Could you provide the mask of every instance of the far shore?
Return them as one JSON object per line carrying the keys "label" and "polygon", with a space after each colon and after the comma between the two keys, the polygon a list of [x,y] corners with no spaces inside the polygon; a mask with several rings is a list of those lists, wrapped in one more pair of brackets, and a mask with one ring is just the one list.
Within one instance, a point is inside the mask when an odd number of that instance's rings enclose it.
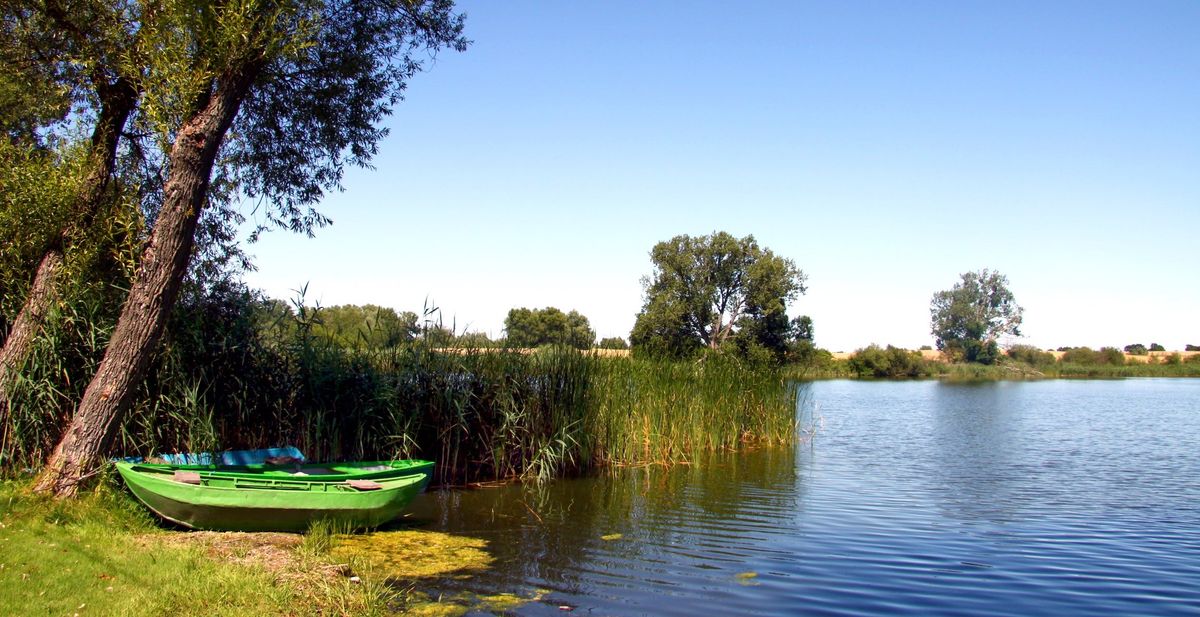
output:
{"label": "far shore", "polygon": [[[1169,357],[1177,354],[1183,360],[1200,354],[1200,351],[1151,351],[1144,355],[1137,355],[1121,352],[1126,363],[1157,364],[1165,363]],[[632,353],[627,349],[608,349],[592,348],[587,353],[603,357],[628,357]],[[917,350],[925,360],[945,362],[950,362],[940,350]],[[436,351],[444,353],[463,354],[482,349],[454,348],[437,348]],[[849,360],[856,352],[831,352],[832,357],[837,360]],[[539,351],[535,348],[509,348],[508,351],[513,351],[524,354],[528,354]],[[1045,352],[1053,355],[1056,361],[1061,359],[1065,352],[1048,350]]]}
{"label": "far shore", "polygon": [[[1157,364],[1165,363],[1167,358],[1178,353],[1181,359],[1185,359],[1196,355],[1200,355],[1200,351],[1153,351],[1143,355],[1135,355],[1122,352],[1126,363],[1153,363]],[[934,361],[948,361],[943,352],[936,350],[918,350],[924,359]],[[832,358],[839,360],[848,360],[857,352],[832,352]],[[1065,351],[1046,351],[1053,355],[1056,361],[1061,359]]]}

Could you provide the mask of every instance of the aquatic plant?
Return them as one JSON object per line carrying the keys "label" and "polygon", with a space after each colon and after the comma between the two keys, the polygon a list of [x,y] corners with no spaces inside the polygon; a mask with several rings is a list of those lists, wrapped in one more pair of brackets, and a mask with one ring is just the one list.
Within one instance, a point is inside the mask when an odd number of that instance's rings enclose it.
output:
{"label": "aquatic plant", "polygon": [[[433,336],[386,348],[344,348],[316,331],[322,312],[298,299],[293,310],[234,286],[216,286],[189,296],[173,316],[170,333],[113,451],[112,455],[146,455],[157,452],[250,448],[282,444],[296,444],[312,458],[329,460],[421,457],[438,461],[436,483],[465,483],[507,478],[546,479],[606,465],[684,461],[699,451],[789,442],[795,438],[795,389],[778,372],[715,353],[699,363],[598,356],[563,347],[545,347],[532,353],[500,349],[443,350]],[[106,335],[84,317],[69,340],[43,338],[39,358],[47,361],[22,376],[32,384],[6,428],[2,449],[5,473],[38,466],[53,443],[85,374],[97,359]],[[436,322],[423,331],[441,332]]]}

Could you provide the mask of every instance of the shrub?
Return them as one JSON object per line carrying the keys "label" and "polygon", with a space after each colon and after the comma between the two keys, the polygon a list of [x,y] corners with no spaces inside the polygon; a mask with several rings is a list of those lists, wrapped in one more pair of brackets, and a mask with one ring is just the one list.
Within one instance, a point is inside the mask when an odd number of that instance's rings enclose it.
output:
{"label": "shrub", "polygon": [[1102,364],[1117,366],[1122,366],[1125,362],[1124,356],[1121,351],[1113,347],[1102,347],[1099,351],[1100,360]]}
{"label": "shrub", "polygon": [[849,360],[850,369],[861,377],[918,377],[929,374],[928,368],[920,353],[908,351],[888,345],[886,349],[873,344],[865,348],[857,350]]}
{"label": "shrub", "polygon": [[1026,363],[1033,366],[1047,366],[1055,363],[1055,358],[1053,354],[1041,350],[1035,347],[1027,345],[1014,345],[1007,350],[1007,355],[1014,360]]}
{"label": "shrub", "polygon": [[1177,353],[1172,353],[1164,358],[1164,362],[1169,365],[1178,365],[1182,363],[1182,358],[1181,354]]}
{"label": "shrub", "polygon": [[1124,358],[1121,351],[1113,347],[1104,347],[1097,351],[1087,347],[1069,348],[1060,359],[1063,364],[1093,365],[1107,365],[1120,366],[1124,364]]}
{"label": "shrub", "polygon": [[1124,346],[1125,353],[1133,355],[1146,355],[1148,352],[1146,346],[1142,344],[1132,344]]}

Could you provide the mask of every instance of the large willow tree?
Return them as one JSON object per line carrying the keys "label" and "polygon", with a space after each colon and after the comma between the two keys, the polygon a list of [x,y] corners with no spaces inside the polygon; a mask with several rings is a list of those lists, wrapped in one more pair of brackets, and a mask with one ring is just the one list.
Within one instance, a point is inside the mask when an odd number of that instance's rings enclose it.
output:
{"label": "large willow tree", "polygon": [[[463,21],[450,0],[347,0],[333,1],[233,0],[225,2],[198,0],[148,1],[106,4],[125,23],[95,36],[135,36],[129,51],[110,60],[117,75],[132,80],[137,95],[136,122],[145,136],[139,145],[161,170],[161,185],[155,192],[149,219],[150,229],[127,297],[103,358],[38,481],[36,489],[71,497],[98,466],[156,349],[194,251],[198,223],[215,198],[242,197],[267,203],[272,221],[298,231],[309,231],[327,221],[314,207],[327,190],[338,187],[346,164],[367,166],[386,130],[378,125],[401,98],[408,79],[422,69],[422,59],[442,48],[465,49]],[[35,13],[55,6],[69,16],[72,7],[32,2],[27,9]],[[221,178],[222,192],[213,191],[214,174]]]}
{"label": "large willow tree", "polygon": [[[66,123],[72,109],[92,124],[83,164],[72,170],[61,162],[56,174],[81,178],[71,187],[71,196],[57,198],[61,226],[42,241],[33,276],[23,302],[0,349],[0,427],[5,423],[13,385],[55,300],[60,297],[67,252],[83,238],[111,196],[107,193],[116,168],[118,142],[137,103],[141,79],[133,58],[139,51],[140,31],[130,29],[121,15],[132,7],[123,2],[3,2],[0,41],[0,123],[15,156],[6,157],[5,184],[11,184],[22,163],[36,167],[39,159],[52,159],[49,128]],[[43,196],[7,194],[4,198],[34,201]],[[6,281],[6,294],[13,293],[14,281]],[[26,192],[39,192],[26,186]]]}

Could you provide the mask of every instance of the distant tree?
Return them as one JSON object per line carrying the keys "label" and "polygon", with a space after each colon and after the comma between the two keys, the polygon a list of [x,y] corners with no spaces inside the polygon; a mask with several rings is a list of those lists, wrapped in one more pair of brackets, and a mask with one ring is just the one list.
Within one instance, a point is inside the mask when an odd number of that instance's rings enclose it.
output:
{"label": "distant tree", "polygon": [[805,276],[792,261],[759,246],[752,235],[739,239],[725,232],[716,232],[708,236],[694,237],[681,235],[655,245],[650,253],[655,272],[643,281],[645,292],[644,303],[631,334],[631,345],[637,351],[659,356],[687,357],[705,348],[717,349],[729,342],[744,350],[759,347],[781,356],[786,350],[793,326],[786,316],[787,303],[805,291]]}
{"label": "distant tree", "polygon": [[1200,351],[1200,346],[1192,344],[1189,344],[1185,345],[1185,351]]}
{"label": "distant tree", "polygon": [[424,343],[435,348],[444,348],[453,347],[456,339],[456,336],[453,329],[445,326],[440,323],[427,322],[421,327],[420,336]]}
{"label": "distant tree", "polygon": [[865,348],[857,350],[848,361],[851,369],[861,377],[887,377],[891,378],[906,377],[919,377],[929,373],[929,368],[920,353],[898,348],[888,345],[885,349],[873,344]]}
{"label": "distant tree", "polygon": [[1003,335],[1019,335],[1023,309],[1016,303],[1008,285],[1008,279],[1000,273],[985,269],[977,272],[968,272],[961,275],[961,281],[950,290],[935,293],[931,302],[932,330],[938,349],[948,353],[951,357],[987,364],[993,363],[999,355],[997,339]]}
{"label": "distant tree", "polygon": [[418,316],[412,312],[397,313],[394,309],[369,304],[360,306],[356,305],[342,305],[322,308],[319,313],[319,321],[314,333],[325,337],[340,347],[351,349],[378,349],[395,347],[412,342],[419,334]]}
{"label": "distant tree", "polygon": [[1006,354],[1011,358],[1017,361],[1024,362],[1033,366],[1046,366],[1054,364],[1055,358],[1053,354],[1041,350],[1035,347],[1027,345],[1014,345],[1007,349]]}
{"label": "distant tree", "polygon": [[1066,349],[1060,359],[1060,363],[1067,364],[1090,365],[1107,365],[1120,366],[1124,364],[1125,360],[1121,351],[1114,347],[1104,347],[1097,351],[1086,346]]}
{"label": "distant tree", "polygon": [[607,337],[600,340],[598,347],[602,349],[614,349],[621,350],[628,349],[629,346],[625,339],[621,337]]}
{"label": "distant tree", "polygon": [[515,308],[510,310],[505,320],[506,343],[511,347],[532,348],[547,345],[564,345],[580,349],[589,349],[595,340],[595,333],[590,327],[588,319],[576,311],[565,313],[553,306],[542,309]]}
{"label": "distant tree", "polygon": [[1167,351],[1161,344],[1157,343],[1151,343],[1150,348],[1149,346],[1149,351],[1154,351],[1158,352]]}
{"label": "distant tree", "polygon": [[[759,337],[758,345],[775,353],[776,360],[794,363],[811,364],[815,353],[817,349],[814,342],[815,333],[812,318],[806,315],[802,315],[791,320],[785,333],[782,350],[768,346],[775,341],[769,337],[765,342]],[[747,329],[746,332],[753,332],[753,329]]]}
{"label": "distant tree", "polygon": [[455,337],[453,344],[454,347],[472,349],[486,349],[495,347],[496,343],[485,332],[465,332]]}
{"label": "distant tree", "polygon": [[933,349],[932,346],[928,345],[923,345],[919,347],[920,352],[921,351],[930,351]]}
{"label": "distant tree", "polygon": [[798,341],[802,340],[810,342],[814,342],[815,333],[812,318],[806,315],[802,315],[792,320],[791,332],[793,339]]}
{"label": "distant tree", "polygon": [[1124,349],[1125,353],[1132,355],[1147,355],[1147,349],[1145,345],[1141,344],[1131,344],[1125,346]]}

